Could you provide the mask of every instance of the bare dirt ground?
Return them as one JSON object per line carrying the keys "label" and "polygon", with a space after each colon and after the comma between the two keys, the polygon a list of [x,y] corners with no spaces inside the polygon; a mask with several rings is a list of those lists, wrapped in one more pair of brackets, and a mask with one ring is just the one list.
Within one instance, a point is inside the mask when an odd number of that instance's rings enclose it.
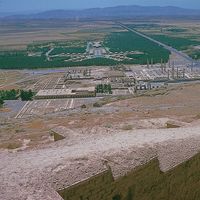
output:
{"label": "bare dirt ground", "polygon": [[25,73],[21,71],[22,72],[15,70],[17,71],[11,70],[13,71],[0,70],[0,90],[18,89],[19,89],[19,86],[17,85],[18,81],[22,81],[24,79],[28,77],[29,76]]}
{"label": "bare dirt ground", "polygon": [[[74,109],[56,113],[48,114],[44,116],[35,116],[22,119],[2,118],[1,122],[0,137],[0,147],[3,148],[14,149],[22,147],[25,139],[30,141],[26,148],[34,148],[46,143],[53,143],[50,137],[51,129],[58,126],[64,126],[71,130],[81,130],[84,132],[90,132],[95,127],[104,128],[115,131],[122,130],[147,129],[152,128],[156,128],[160,129],[167,128],[167,122],[171,121],[176,125],[178,120],[178,126],[191,126],[199,123],[200,107],[199,103],[200,95],[200,83],[193,84],[178,85],[166,89],[148,92],[142,96],[136,97],[130,97],[130,99],[113,101],[113,99],[106,99],[106,104],[99,108],[93,107],[93,104],[88,104],[86,109],[76,108]],[[0,111],[8,114],[9,110],[5,108]]]}

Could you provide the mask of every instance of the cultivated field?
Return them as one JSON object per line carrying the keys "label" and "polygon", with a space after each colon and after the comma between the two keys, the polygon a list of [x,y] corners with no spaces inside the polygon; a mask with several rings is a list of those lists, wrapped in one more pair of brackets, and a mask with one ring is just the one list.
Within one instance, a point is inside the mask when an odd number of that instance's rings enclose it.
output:
{"label": "cultivated field", "polygon": [[[60,67],[83,66],[92,66],[124,64],[143,64],[151,61],[157,63],[162,59],[167,62],[169,57],[169,52],[161,47],[133,33],[128,32],[113,22],[73,22],[55,21],[51,22],[47,21],[45,25],[43,21],[23,21],[17,24],[11,20],[6,22],[1,22],[0,37],[0,68],[7,69],[12,69]],[[87,43],[89,41],[101,41],[107,51],[106,56],[98,58],[92,58],[86,53]],[[155,52],[159,52],[159,54],[155,54]]]}
{"label": "cultivated field", "polygon": [[200,23],[197,21],[185,21],[176,20],[172,21],[161,21],[163,22],[156,21],[145,23],[141,22],[141,23],[130,22],[128,23],[129,27],[144,33],[159,41],[164,43],[186,53],[194,59],[200,59],[200,36],[199,38],[200,32]]}
{"label": "cultivated field", "polygon": [[[0,21],[0,68],[5,69],[21,69],[59,67],[84,66],[102,66],[122,64],[141,64],[154,63],[167,62],[169,58],[169,52],[162,47],[132,32],[125,30],[114,22],[100,21],[96,22],[88,21],[82,22],[50,21],[22,21],[19,24],[14,21]],[[155,39],[186,53],[194,59],[200,59],[200,45],[199,32],[200,23],[192,21],[151,21],[147,22],[129,21],[122,22],[131,28],[144,33]],[[106,55],[102,57],[91,57],[86,51],[88,41],[101,41],[106,51]]]}
{"label": "cultivated field", "polygon": [[35,42],[39,42],[44,43],[42,42],[57,41],[68,41],[81,40],[79,39],[85,40],[102,39],[104,35],[108,32],[114,31],[117,27],[115,26],[113,22],[86,22],[80,21],[82,22],[78,22],[73,21],[73,22],[62,20],[43,20],[45,21],[40,20],[36,20],[28,21],[30,20],[20,21],[9,21],[2,20],[4,21],[0,21],[0,50],[25,50],[30,43]]}

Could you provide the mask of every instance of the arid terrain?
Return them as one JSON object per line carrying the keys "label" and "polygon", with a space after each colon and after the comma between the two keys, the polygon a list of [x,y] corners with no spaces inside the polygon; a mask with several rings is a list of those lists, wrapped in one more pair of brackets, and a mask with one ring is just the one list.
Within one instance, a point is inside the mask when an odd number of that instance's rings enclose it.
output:
{"label": "arid terrain", "polygon": [[[0,62],[0,200],[39,200],[43,199],[52,200],[132,200],[132,193],[137,196],[136,200],[170,200],[162,197],[170,190],[174,191],[170,195],[176,192],[176,187],[170,187],[181,181],[179,190],[184,189],[183,194],[189,195],[188,188],[192,185],[184,179],[194,182],[199,167],[200,137],[200,96],[199,29],[200,25],[199,21],[188,20],[151,20],[144,22],[139,20],[105,21],[95,21],[35,20],[23,20],[19,23],[14,20],[0,21],[0,59],[5,62]],[[156,196],[155,190],[162,186],[163,192]],[[132,174],[140,185],[136,188],[136,183],[132,184]],[[149,199],[141,196],[145,192],[150,195]],[[147,189],[143,189],[143,185],[147,184]],[[195,191],[199,184],[194,184]],[[164,187],[162,183],[169,184]]]}
{"label": "arid terrain", "polygon": [[[147,129],[156,128],[160,129],[167,128],[167,122],[180,126],[192,126],[199,123],[199,118],[200,110],[199,106],[200,92],[200,87],[199,83],[194,83],[192,84],[186,84],[174,86],[171,86],[167,89],[159,89],[155,91],[148,91],[140,96],[131,97],[131,96],[124,100],[120,100],[121,97],[108,97],[98,100],[99,102],[103,102],[103,106],[99,108],[96,108],[89,102],[86,108],[77,107],[69,111],[62,111],[57,113],[35,116],[28,118],[21,119],[7,118],[2,115],[1,134],[1,148],[7,148],[14,149],[18,147],[20,149],[25,144],[27,148],[32,148],[41,144],[53,142],[50,136],[51,134],[51,129],[58,126],[63,126],[73,131],[80,130],[87,133],[96,129],[101,130],[106,134],[106,130],[111,130],[115,131],[120,130],[124,130]],[[12,111],[5,106],[5,107],[1,109],[1,113],[8,113]],[[65,103],[67,100],[63,100]]]}
{"label": "arid terrain", "polygon": [[100,22],[75,22],[73,21],[71,22],[63,20],[54,20],[52,23],[52,20],[46,21],[35,20],[25,21],[18,22],[18,21],[11,20],[9,21],[0,21],[1,26],[0,31],[0,44],[1,50],[17,50],[15,49],[21,50],[26,49],[27,45],[34,42],[39,43],[43,43],[51,41],[63,41],[86,40],[100,40],[108,33],[116,30],[115,24],[112,22],[98,21]]}

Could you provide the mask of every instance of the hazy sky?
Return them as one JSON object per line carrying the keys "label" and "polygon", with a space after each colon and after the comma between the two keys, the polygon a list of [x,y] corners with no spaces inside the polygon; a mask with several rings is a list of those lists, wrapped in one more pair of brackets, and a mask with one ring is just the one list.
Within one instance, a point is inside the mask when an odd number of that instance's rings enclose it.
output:
{"label": "hazy sky", "polygon": [[0,0],[0,12],[10,12],[31,11],[39,11],[55,9],[78,9],[96,7],[103,7],[121,5],[147,5],[145,6],[153,5],[157,5],[162,6],[169,5],[182,7],[189,8],[196,8],[200,9],[200,0]]}

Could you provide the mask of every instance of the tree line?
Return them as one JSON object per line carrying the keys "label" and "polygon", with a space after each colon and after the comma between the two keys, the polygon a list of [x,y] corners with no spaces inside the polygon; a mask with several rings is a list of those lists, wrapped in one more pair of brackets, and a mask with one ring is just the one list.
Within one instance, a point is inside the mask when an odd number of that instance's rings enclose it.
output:
{"label": "tree line", "polygon": [[112,93],[112,89],[111,84],[100,84],[96,86],[96,93],[113,94]]}
{"label": "tree line", "polygon": [[28,101],[33,100],[34,94],[35,93],[31,90],[26,91],[24,90],[17,90],[14,89],[10,90],[0,90],[0,106],[3,106],[5,100],[16,100],[21,99],[23,101]]}

